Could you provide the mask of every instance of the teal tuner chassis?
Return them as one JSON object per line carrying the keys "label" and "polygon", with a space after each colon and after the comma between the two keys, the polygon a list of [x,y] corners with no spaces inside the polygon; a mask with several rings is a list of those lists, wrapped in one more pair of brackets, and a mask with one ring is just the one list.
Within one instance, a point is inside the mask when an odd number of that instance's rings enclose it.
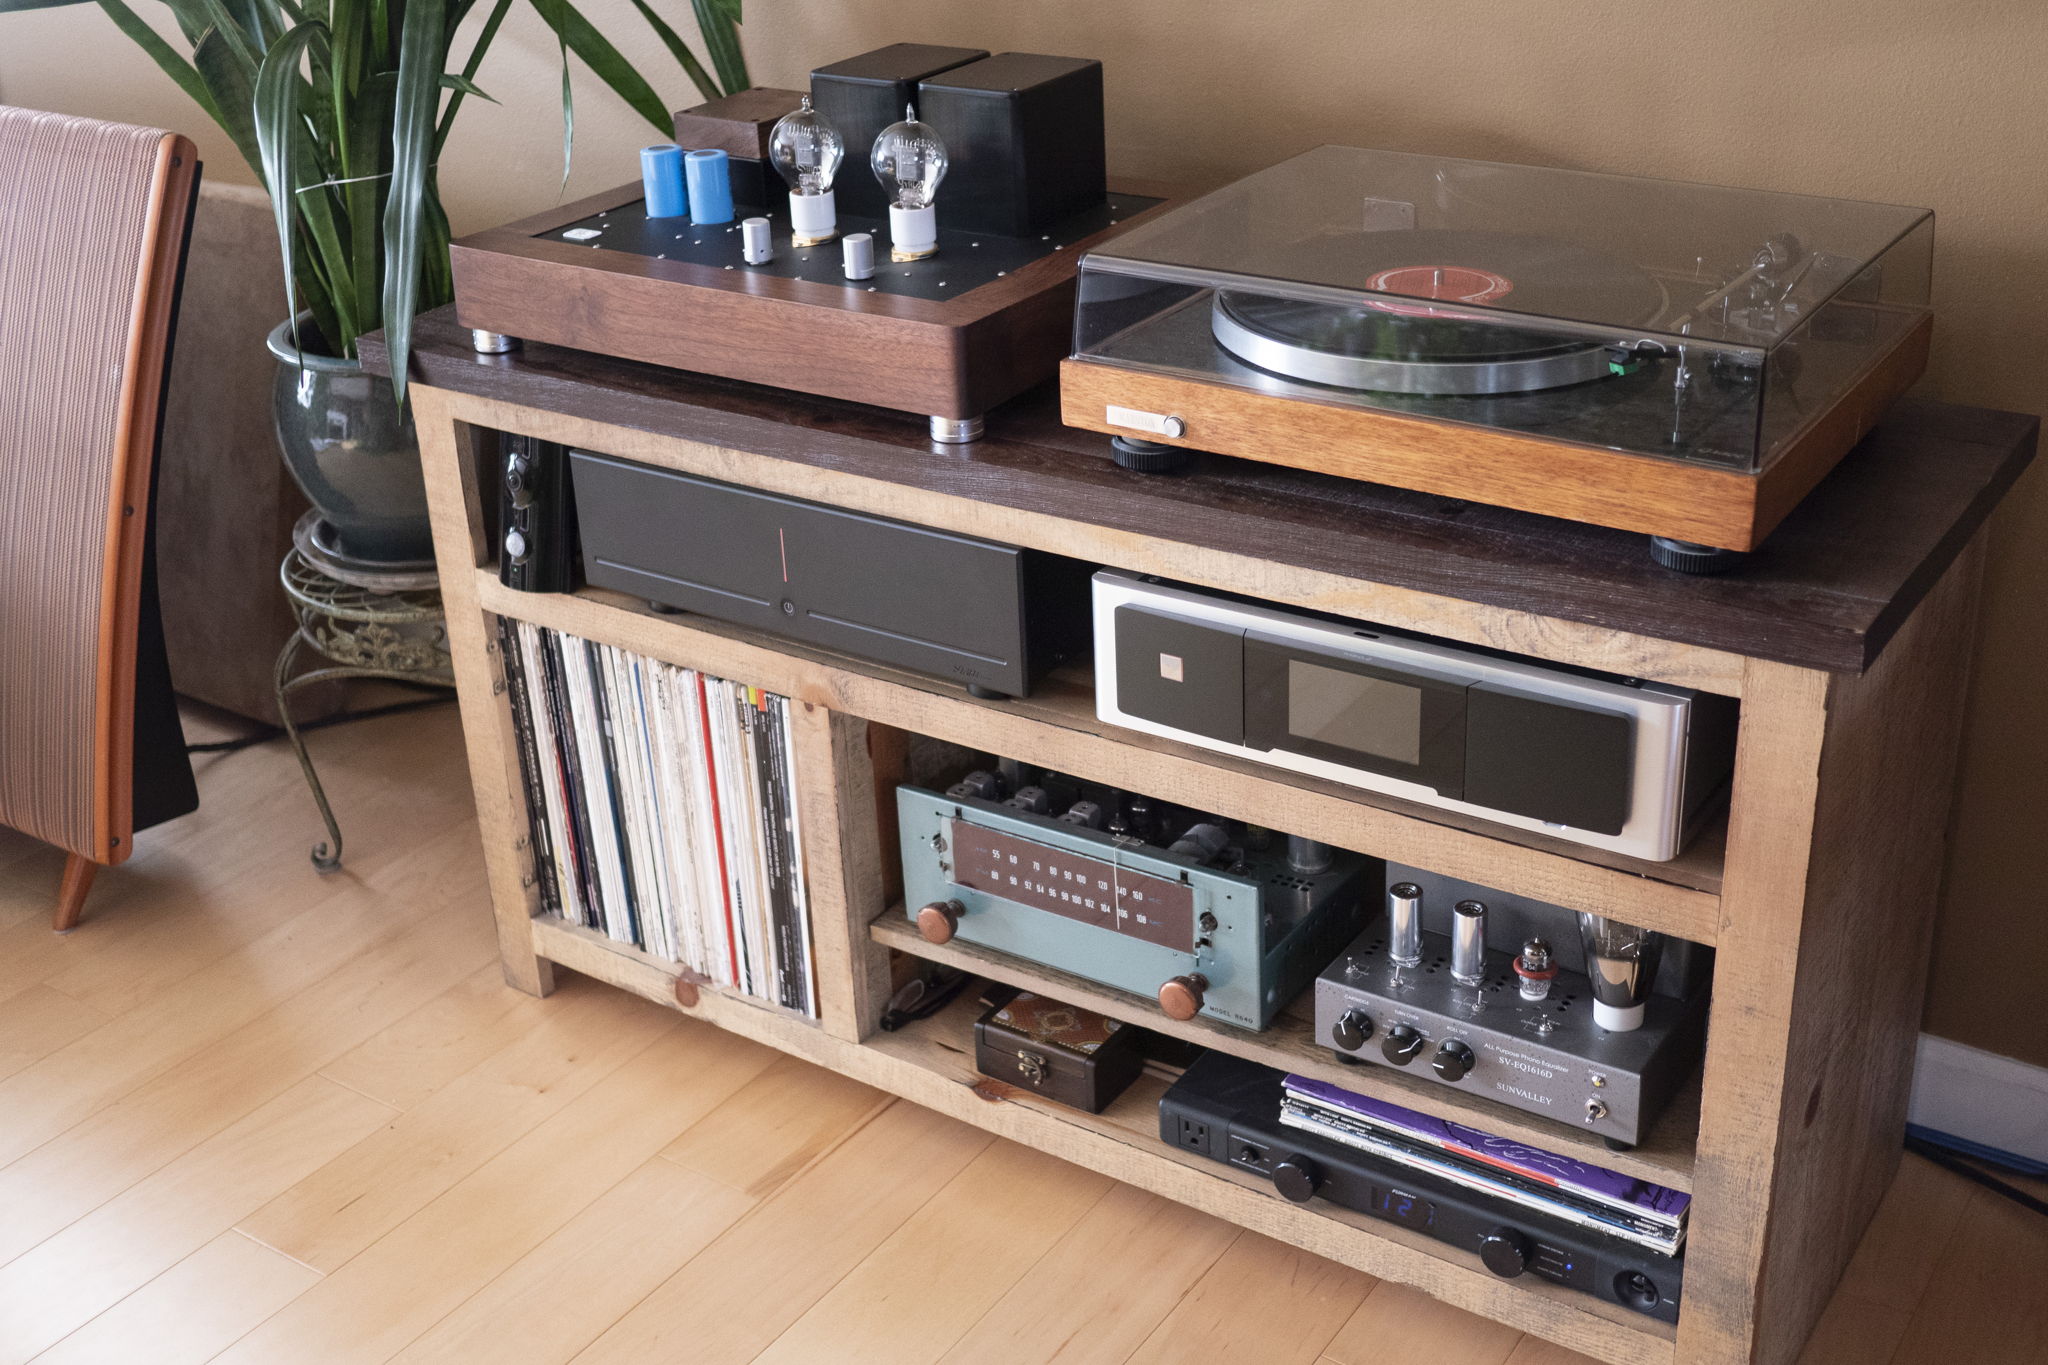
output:
{"label": "teal tuner chassis", "polygon": [[1290,862],[1284,836],[1263,836],[1270,848],[1245,847],[1263,841],[1258,833],[1231,826],[1242,837],[1207,863],[1128,837],[979,799],[901,785],[897,791],[907,914],[916,921],[922,908],[938,906],[953,937],[1150,998],[1177,1018],[1192,1013],[1249,1030],[1263,1029],[1359,931],[1368,912],[1362,899],[1378,885],[1381,863],[1341,850],[1328,850],[1327,867],[1306,872]]}

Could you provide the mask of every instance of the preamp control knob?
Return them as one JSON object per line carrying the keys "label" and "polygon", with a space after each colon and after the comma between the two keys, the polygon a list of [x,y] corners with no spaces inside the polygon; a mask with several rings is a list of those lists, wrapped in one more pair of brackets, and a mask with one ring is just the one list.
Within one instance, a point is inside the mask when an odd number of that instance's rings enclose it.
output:
{"label": "preamp control knob", "polygon": [[1306,1203],[1313,1198],[1323,1182],[1323,1174],[1319,1166],[1310,1158],[1294,1153],[1275,1166],[1272,1173],[1273,1185],[1282,1196],[1295,1203]]}
{"label": "preamp control knob", "polygon": [[507,531],[504,540],[504,550],[509,559],[514,563],[524,563],[528,556],[528,543],[524,534],[517,529]]}
{"label": "preamp control knob", "polygon": [[1332,1036],[1337,1046],[1347,1051],[1356,1051],[1368,1041],[1374,1032],[1374,1024],[1370,1016],[1362,1009],[1352,1009],[1345,1012],[1333,1025]]}
{"label": "preamp control knob", "polygon": [[1502,1278],[1513,1278],[1521,1274],[1526,1267],[1529,1253],[1528,1240],[1512,1227],[1501,1226],[1482,1236],[1479,1251],[1481,1260],[1488,1270]]}
{"label": "preamp control knob", "polygon": [[531,505],[534,500],[534,493],[528,478],[531,471],[528,461],[514,454],[508,461],[504,483],[514,507],[523,509]]}
{"label": "preamp control knob", "polygon": [[1433,1069],[1444,1081],[1457,1082],[1470,1072],[1476,1060],[1475,1055],[1469,1045],[1456,1040],[1448,1040],[1439,1047],[1432,1060]]}
{"label": "preamp control knob", "polygon": [[960,916],[966,911],[960,901],[950,900],[931,902],[921,908],[916,914],[916,925],[922,937],[931,943],[942,944],[950,941],[956,933]]}
{"label": "preamp control knob", "polygon": [[1397,1024],[1389,1029],[1382,1043],[1382,1053],[1387,1061],[1398,1066],[1406,1066],[1418,1055],[1427,1041],[1421,1033],[1411,1025]]}
{"label": "preamp control knob", "polygon": [[1204,995],[1209,984],[1206,978],[1200,974],[1192,973],[1173,978],[1163,985],[1158,992],[1158,1000],[1161,1008],[1168,1018],[1178,1021],[1193,1020],[1203,1007]]}

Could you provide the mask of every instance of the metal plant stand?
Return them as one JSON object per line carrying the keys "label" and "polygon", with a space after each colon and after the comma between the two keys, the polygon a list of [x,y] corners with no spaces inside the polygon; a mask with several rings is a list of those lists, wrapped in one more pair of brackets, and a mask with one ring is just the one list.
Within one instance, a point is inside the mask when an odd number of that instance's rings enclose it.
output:
{"label": "metal plant stand", "polygon": [[[326,680],[368,678],[451,687],[454,682],[441,598],[431,564],[369,567],[343,559],[320,543],[325,527],[310,511],[294,531],[294,546],[281,565],[279,578],[294,607],[299,626],[279,653],[273,677],[278,713],[327,828],[328,840],[312,847],[310,860],[324,874],[340,867],[343,843],[339,827],[288,703],[296,690]],[[310,648],[331,663],[294,676],[292,672],[302,650]]]}

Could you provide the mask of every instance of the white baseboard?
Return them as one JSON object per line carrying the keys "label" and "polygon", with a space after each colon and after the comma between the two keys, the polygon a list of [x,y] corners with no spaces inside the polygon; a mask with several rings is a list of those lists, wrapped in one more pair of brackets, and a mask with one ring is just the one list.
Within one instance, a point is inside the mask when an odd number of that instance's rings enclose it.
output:
{"label": "white baseboard", "polygon": [[1919,1037],[1908,1122],[2036,1161],[2048,1162],[2048,1069],[1927,1034]]}

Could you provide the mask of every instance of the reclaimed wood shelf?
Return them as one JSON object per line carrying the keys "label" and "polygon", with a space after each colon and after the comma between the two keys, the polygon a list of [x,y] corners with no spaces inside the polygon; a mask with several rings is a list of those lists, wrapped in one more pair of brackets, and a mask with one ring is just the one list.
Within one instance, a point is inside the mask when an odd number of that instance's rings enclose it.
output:
{"label": "reclaimed wood shelf", "polygon": [[[983,442],[942,449],[904,415],[535,345],[508,356],[477,356],[445,308],[414,329],[415,411],[504,972],[513,985],[545,995],[559,966],[595,977],[989,1130],[1618,1365],[1792,1365],[1897,1167],[1988,517],[2034,453],[2034,419],[1929,403],[1903,403],[1796,509],[1744,571],[1721,579],[1686,579],[1650,565],[1638,536],[1210,455],[1184,476],[1151,479],[1115,468],[1093,435],[1059,427],[1052,394],[1032,393],[993,413]],[[763,490],[1533,657],[1737,696],[1742,709],[1729,818],[1669,864],[1631,861],[1101,724],[1085,668],[1058,675],[1021,702],[979,702],[941,683],[700,620],[662,616],[617,593],[512,593],[494,576],[495,442],[511,432]],[[1309,1043],[1298,1012],[1262,1034],[1166,1021],[1151,1001],[961,944],[925,944],[902,917],[889,790],[906,734],[1015,757],[1548,902],[1620,917],[1716,947],[1702,1073],[1635,1152],[1610,1154],[1573,1130],[1380,1068],[1341,1069]],[[893,1034],[876,1027],[902,954],[947,962],[1208,1044],[1594,1159],[1693,1193],[1682,1312],[1677,1329],[1548,1284],[1496,1279],[1464,1253],[1326,1204],[1290,1205],[1257,1180],[1158,1141],[1153,1075],[1099,1117],[1067,1110],[974,1074],[969,1000]],[[498,617],[520,618],[789,695],[820,1014],[814,1021],[709,986],[677,991],[681,968],[540,912],[525,842],[528,814],[494,632]],[[385,359],[374,336],[361,349],[373,370]]]}

